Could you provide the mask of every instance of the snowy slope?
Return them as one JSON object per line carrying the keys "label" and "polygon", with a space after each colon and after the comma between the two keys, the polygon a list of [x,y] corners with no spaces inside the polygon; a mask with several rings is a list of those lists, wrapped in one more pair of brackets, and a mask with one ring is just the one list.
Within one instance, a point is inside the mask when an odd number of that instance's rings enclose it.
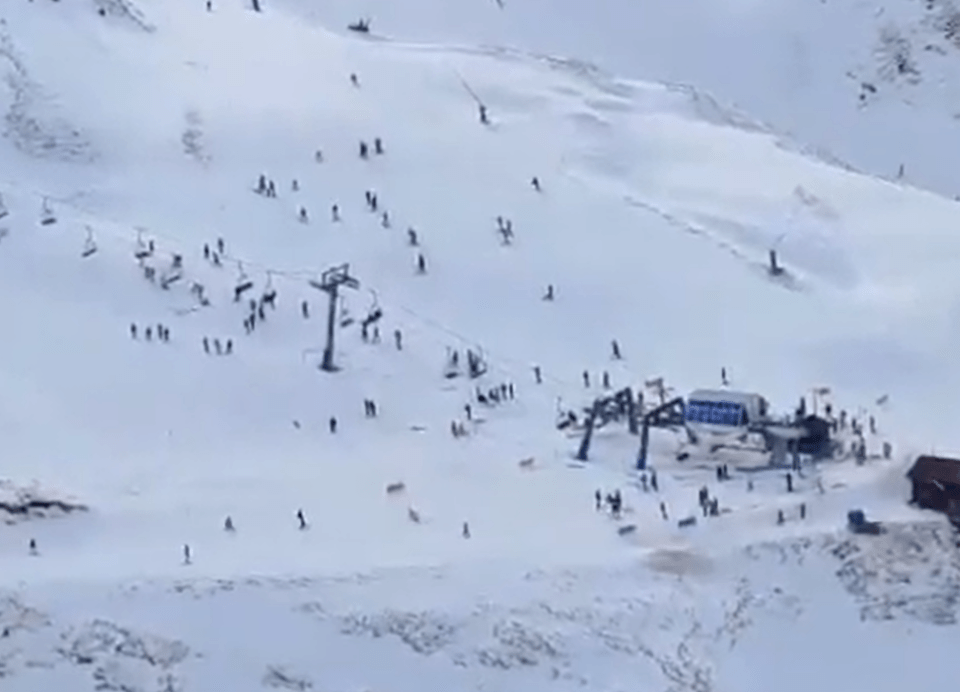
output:
{"label": "snowy slope", "polygon": [[[856,599],[866,595],[833,575],[845,536],[832,534],[852,504],[899,524],[932,520],[919,540],[940,575],[956,569],[935,519],[905,507],[904,465],[917,447],[958,448],[953,422],[958,369],[949,354],[959,335],[951,258],[956,254],[957,205],[935,196],[840,170],[783,146],[783,139],[748,127],[733,127],[694,92],[616,78],[574,63],[514,52],[341,36],[278,10],[256,16],[237,5],[207,13],[190,2],[26,4],[5,10],[1,44],[9,65],[0,107],[7,113],[0,147],[0,191],[10,215],[0,219],[0,430],[2,479],[76,498],[89,508],[62,518],[20,521],[0,531],[3,583],[17,601],[1,605],[0,674],[12,671],[13,690],[73,685],[126,690],[297,687],[266,668],[286,664],[320,689],[624,689],[643,679],[654,689],[769,689],[769,673],[746,664],[789,630],[776,619],[805,623],[813,657],[832,649],[820,631],[857,636],[868,627],[878,646],[900,646],[905,627],[920,640],[952,641],[956,632],[930,623],[951,619],[950,580],[933,581],[914,600],[946,606],[898,611],[896,624],[860,626]],[[881,428],[867,442],[872,455],[892,439],[896,459],[812,468],[793,495],[783,492],[782,473],[745,470],[717,491],[728,513],[681,531],[674,520],[696,512],[695,491],[725,457],[695,457],[688,465],[672,460],[679,441],[669,434],[653,436],[661,494],[642,493],[628,475],[638,443],[622,430],[598,432],[589,465],[570,465],[578,441],[555,430],[558,405],[574,410],[598,394],[607,370],[615,387],[663,376],[678,393],[717,382],[725,366],[737,387],[761,391],[787,412],[813,385],[833,385],[835,403]],[[363,343],[356,322],[337,331],[339,373],[318,372],[325,303],[308,282],[329,266],[348,261],[361,286],[345,294],[347,312],[359,320],[377,303],[384,311],[381,343]],[[770,605],[735,657],[724,653],[726,607],[758,593]],[[624,489],[628,521],[639,527],[626,539],[592,506],[595,487]],[[491,371],[479,381],[443,377],[447,349],[482,349]],[[754,564],[742,557],[746,546],[797,543],[811,554],[805,565]],[[277,290],[276,308],[248,336],[246,303],[233,301],[234,287],[255,282],[249,296]],[[475,402],[474,389],[514,383],[518,398],[490,408]],[[144,277],[143,266],[163,277],[180,254],[184,277],[165,291]],[[773,282],[764,270],[768,249],[776,247],[789,276]],[[490,127],[479,124],[465,81],[489,104]],[[391,227],[364,208],[362,192],[374,189]],[[205,355],[202,339],[232,339],[233,354]],[[382,137],[386,153],[361,160],[359,140]],[[171,330],[170,343],[145,342],[143,329],[161,323]],[[253,193],[261,172],[277,181],[277,199]],[[222,267],[203,259],[203,246],[226,242]],[[903,689],[887,671],[870,682],[870,689]],[[496,216],[512,219],[513,243],[502,245]],[[797,679],[798,690],[824,684],[827,669]],[[165,641],[127,636],[97,617]],[[449,423],[467,422],[468,437],[453,439]],[[375,420],[363,417],[362,399],[378,402]],[[199,305],[190,284],[203,284],[210,306]],[[874,661],[876,650],[851,651],[851,661]],[[618,340],[625,359],[610,360],[610,340]],[[795,520],[799,502],[810,504],[810,520]],[[407,246],[408,227],[417,229],[421,247]],[[297,531],[297,509],[305,511],[309,531]],[[41,224],[45,199],[57,222]],[[192,565],[182,565],[181,546],[191,546]],[[139,267],[133,252],[155,245]],[[671,511],[665,523],[658,512],[663,500]]]}
{"label": "snowy slope", "polygon": [[516,47],[556,55],[573,56],[626,76],[691,85],[780,132],[788,132],[822,156],[889,179],[896,179],[903,164],[905,182],[951,196],[960,195],[960,176],[945,151],[956,147],[960,137],[957,121],[958,58],[956,32],[960,14],[953,0],[855,0],[752,2],[741,0],[652,0],[645,2],[554,0],[478,0],[453,4],[439,0],[323,0],[274,0],[266,7],[297,11],[303,18],[340,28],[362,16],[372,17],[375,32],[402,40]]}

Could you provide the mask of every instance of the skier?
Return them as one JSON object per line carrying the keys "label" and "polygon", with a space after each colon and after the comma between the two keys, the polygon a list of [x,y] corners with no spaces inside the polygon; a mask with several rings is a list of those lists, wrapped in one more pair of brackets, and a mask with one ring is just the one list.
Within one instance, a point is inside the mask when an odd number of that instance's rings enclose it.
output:
{"label": "skier", "polygon": [[655,471],[651,470],[650,479],[651,486],[654,491],[658,492],[657,476]]}
{"label": "skier", "polygon": [[184,565],[191,565],[191,552],[189,544],[184,544],[183,549],[184,561]]}
{"label": "skier", "polygon": [[805,519],[806,513],[806,507],[805,503],[801,503],[799,508],[800,514],[800,520]]}
{"label": "skier", "polygon": [[728,383],[727,375],[725,367],[721,367],[721,379],[722,383],[725,387]]}
{"label": "skier", "polygon": [[322,150],[318,149],[315,153],[315,162],[318,163],[322,163],[323,161],[323,155]]}
{"label": "skier", "polygon": [[788,472],[786,475],[786,482],[787,492],[793,492],[793,479],[792,474]]}
{"label": "skier", "polygon": [[38,554],[37,544],[35,539],[31,538],[29,542],[29,550],[30,554],[34,556]]}
{"label": "skier", "polygon": [[309,319],[309,305],[307,300],[303,300],[301,304],[301,314],[304,319]]}
{"label": "skier", "polygon": [[611,343],[612,351],[612,355],[615,360],[619,360],[622,358],[620,348],[618,342],[614,339]]}
{"label": "skier", "polygon": [[472,408],[470,404],[469,403],[464,405],[465,414],[468,421],[472,421]]}
{"label": "skier", "polygon": [[534,366],[533,368],[536,384],[542,384],[542,379],[540,366]]}
{"label": "skier", "polygon": [[266,194],[268,190],[267,185],[266,178],[264,174],[260,174],[258,181],[257,192],[261,194]]}
{"label": "skier", "polygon": [[602,508],[602,502],[603,498],[601,490],[597,489],[594,494],[595,502],[595,510],[599,512]]}
{"label": "skier", "polygon": [[293,179],[292,181],[291,188],[293,192],[295,192],[299,191],[299,185],[297,179]]}
{"label": "skier", "polygon": [[604,389],[608,389],[611,387],[609,373],[605,370],[602,375],[602,385]]}
{"label": "skier", "polygon": [[209,261],[210,257],[210,249],[208,244],[204,244],[203,249],[204,259]]}
{"label": "skier", "polygon": [[383,228],[390,228],[390,221],[389,216],[387,211],[383,211],[381,219],[381,224]]}
{"label": "skier", "polygon": [[208,337],[203,337],[203,346],[205,353],[209,355],[210,351],[209,341]]}
{"label": "skier", "polygon": [[338,222],[341,220],[340,217],[339,208],[337,204],[333,204],[331,209],[332,221],[334,222]]}
{"label": "skier", "polygon": [[304,207],[300,207],[299,212],[299,219],[301,223],[308,223],[308,217],[306,209]]}
{"label": "skier", "polygon": [[407,232],[409,245],[414,247],[418,246],[418,239],[416,231],[412,228],[408,228]]}
{"label": "skier", "polygon": [[535,191],[540,192],[541,188],[539,180],[537,176],[534,176],[531,180],[531,184]]}
{"label": "skier", "polygon": [[424,255],[420,252],[417,259],[417,269],[418,273],[422,274],[426,274],[426,263]]}
{"label": "skier", "polygon": [[545,293],[542,300],[549,301],[554,301],[554,288],[552,284],[549,284]]}
{"label": "skier", "polygon": [[329,429],[331,434],[335,434],[337,430],[337,420],[334,416],[329,419]]}
{"label": "skier", "polygon": [[145,337],[148,342],[152,339],[152,331],[150,327],[147,327],[145,331]]}
{"label": "skier", "polygon": [[582,374],[583,383],[585,388],[589,388],[590,387],[590,383],[589,372],[585,370]]}
{"label": "skier", "polygon": [[374,148],[375,154],[382,155],[384,152],[381,138],[376,137],[374,141]]}
{"label": "skier", "polygon": [[489,123],[488,117],[487,110],[486,106],[482,104],[478,104],[479,114],[479,119],[482,125],[488,125]]}
{"label": "skier", "polygon": [[471,536],[470,530],[468,522],[464,521],[462,525],[462,537],[465,539],[469,539]]}
{"label": "skier", "polygon": [[220,340],[216,337],[214,340],[214,345],[216,353],[218,356],[222,355],[222,348]]}
{"label": "skier", "polygon": [[302,509],[298,509],[296,516],[299,522],[299,529],[304,531],[307,527],[307,523]]}
{"label": "skier", "polygon": [[396,329],[394,333],[395,346],[398,351],[402,349],[402,334],[400,330]]}
{"label": "skier", "polygon": [[357,76],[355,73],[351,73],[350,76],[350,80],[353,86],[355,87],[359,87],[359,81]]}
{"label": "skier", "polygon": [[360,141],[359,146],[359,154],[360,158],[364,159],[368,158],[368,145],[364,141]]}
{"label": "skier", "polygon": [[136,339],[137,337],[137,328],[136,324],[132,323],[131,322],[130,328],[130,332],[131,338]]}
{"label": "skier", "polygon": [[228,532],[233,532],[235,529],[231,517],[227,516],[224,523],[224,530]]}
{"label": "skier", "polygon": [[225,252],[225,245],[222,237],[217,239],[217,247],[218,253],[222,256]]}
{"label": "skier", "polygon": [[232,339],[228,339],[226,343],[226,347],[225,351],[226,355],[231,355],[233,350]]}

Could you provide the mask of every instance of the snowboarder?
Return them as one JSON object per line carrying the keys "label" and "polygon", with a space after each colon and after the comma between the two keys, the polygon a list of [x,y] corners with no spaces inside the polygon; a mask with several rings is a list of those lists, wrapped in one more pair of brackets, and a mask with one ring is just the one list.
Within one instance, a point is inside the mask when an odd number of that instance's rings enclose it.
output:
{"label": "snowboarder", "polygon": [[299,524],[299,529],[304,531],[307,527],[307,523],[302,509],[298,509],[296,516],[298,520]]}
{"label": "snowboarder", "polygon": [[337,430],[337,420],[334,416],[329,419],[329,429],[331,434],[335,434]]}

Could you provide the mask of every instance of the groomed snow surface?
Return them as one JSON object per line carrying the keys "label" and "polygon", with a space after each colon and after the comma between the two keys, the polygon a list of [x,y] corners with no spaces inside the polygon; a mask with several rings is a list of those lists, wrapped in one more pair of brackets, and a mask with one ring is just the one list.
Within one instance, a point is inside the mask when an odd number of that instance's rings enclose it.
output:
{"label": "groomed snow surface", "polygon": [[[960,205],[934,194],[856,174],[801,154],[805,147],[730,116],[697,90],[620,79],[580,63],[512,50],[400,42],[287,13],[292,3],[253,13],[241,3],[107,0],[52,3],[38,1],[0,8],[0,107],[6,118],[0,149],[0,506],[32,506],[27,513],[0,511],[0,685],[13,692],[100,689],[145,692],[282,689],[395,692],[422,690],[660,690],[702,692],[844,689],[899,692],[916,686],[950,689],[960,566],[952,532],[941,517],[909,508],[905,471],[916,453],[960,448],[954,421],[960,372],[954,353],[960,332],[955,260],[960,250]],[[878,422],[862,466],[845,456],[794,473],[794,491],[757,450],[689,445],[675,432],[653,431],[650,461],[660,488],[646,491],[633,467],[639,439],[614,423],[595,433],[588,463],[572,459],[580,437],[557,430],[558,413],[590,405],[608,372],[613,389],[663,378],[674,395],[718,385],[724,367],[735,389],[761,392],[784,414],[815,387],[830,386],[833,409]],[[326,268],[346,262],[359,283],[337,308],[337,373],[320,372],[327,297],[311,285]],[[890,529],[878,538],[847,534],[845,512],[858,506]],[[624,494],[620,520],[593,506],[597,488]],[[720,517],[701,516],[696,493],[705,484],[720,503]],[[483,355],[489,370],[475,381],[464,375],[467,348]],[[249,301],[274,292],[277,298],[248,329]],[[516,396],[487,406],[475,394],[512,384]],[[378,306],[380,340],[362,338],[360,322]],[[765,268],[771,247],[787,272],[772,279]],[[276,184],[276,198],[255,193],[261,173]],[[496,229],[498,215],[513,225],[509,244]],[[461,374],[448,378],[451,351],[460,352]],[[717,483],[716,465],[729,464],[732,479]],[[487,106],[490,124],[480,124],[475,96]],[[378,211],[368,210],[364,191],[377,194]],[[364,416],[364,398],[376,402],[377,416]]]}

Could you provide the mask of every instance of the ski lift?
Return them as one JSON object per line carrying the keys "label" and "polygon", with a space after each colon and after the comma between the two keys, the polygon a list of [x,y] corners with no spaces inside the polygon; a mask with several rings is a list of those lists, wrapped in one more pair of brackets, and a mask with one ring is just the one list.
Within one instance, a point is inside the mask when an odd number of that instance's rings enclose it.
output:
{"label": "ski lift", "polygon": [[144,228],[137,228],[136,249],[134,255],[137,260],[141,262],[152,255],[152,251],[148,245],[143,240],[142,236]]}
{"label": "ski lift", "polygon": [[370,19],[366,19],[360,18],[355,23],[349,24],[347,28],[352,31],[359,33],[369,33]]}
{"label": "ski lift", "polygon": [[86,228],[87,233],[82,252],[82,257],[86,258],[91,256],[97,252],[98,248],[94,240],[92,229],[88,225]]}
{"label": "ski lift", "polygon": [[355,322],[355,318],[350,314],[347,308],[345,298],[341,297],[340,302],[340,307],[339,324],[342,329],[349,326]]}
{"label": "ski lift", "polygon": [[378,321],[382,317],[383,313],[382,309],[380,308],[377,295],[375,291],[371,290],[371,294],[373,298],[373,302],[367,312],[367,315],[362,322],[363,327],[368,327]]}
{"label": "ski lift", "polygon": [[41,225],[50,225],[56,223],[57,219],[50,207],[48,199],[44,198],[42,203],[41,214]]}

